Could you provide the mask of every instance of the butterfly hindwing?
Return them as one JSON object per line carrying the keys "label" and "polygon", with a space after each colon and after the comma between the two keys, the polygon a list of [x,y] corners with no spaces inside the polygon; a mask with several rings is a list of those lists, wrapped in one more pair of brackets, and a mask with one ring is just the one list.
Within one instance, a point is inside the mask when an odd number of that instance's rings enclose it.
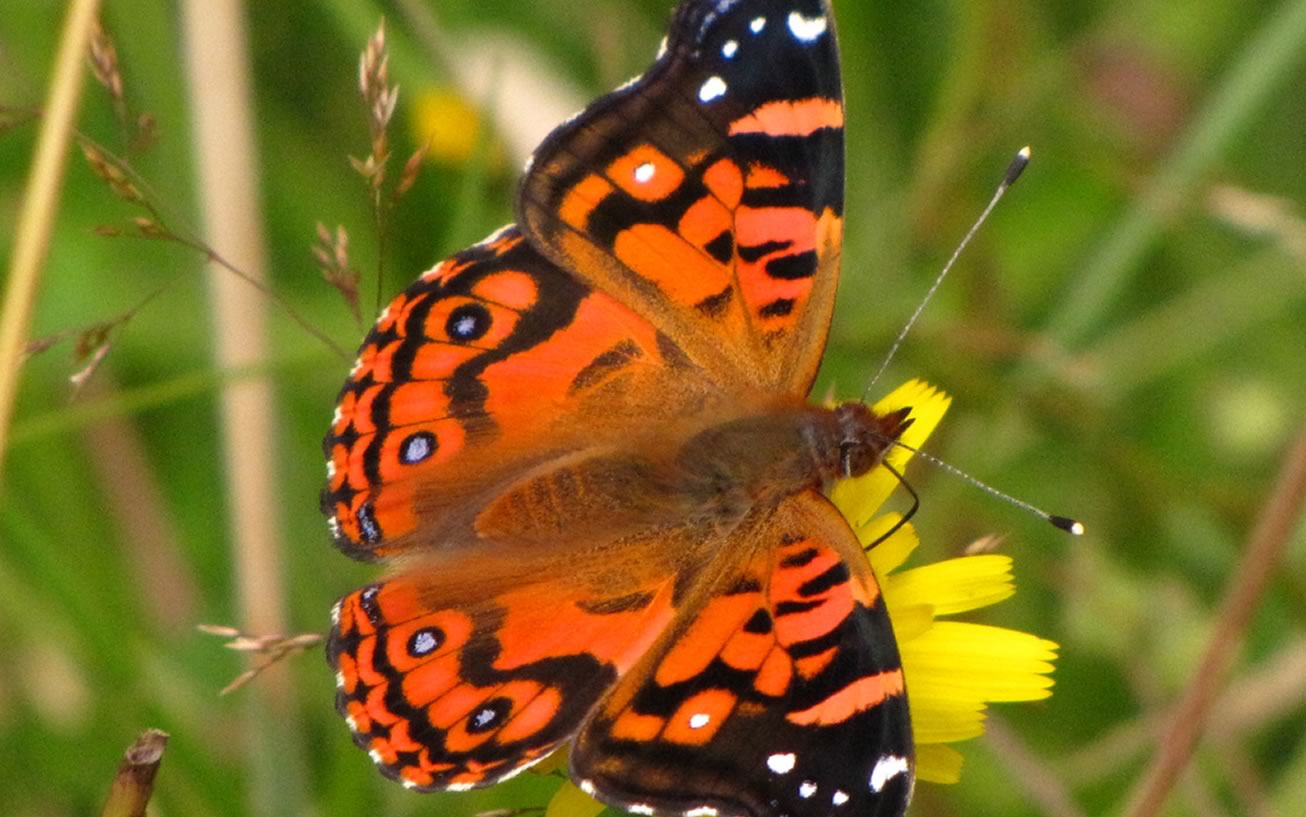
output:
{"label": "butterfly hindwing", "polygon": [[731,567],[703,573],[704,586],[688,592],[681,616],[650,651],[599,704],[582,729],[571,754],[573,776],[591,793],[636,813],[821,817],[832,815],[900,817],[910,797],[913,778],[913,746],[900,661],[889,617],[864,555],[842,516],[823,498],[813,493],[800,495],[745,522],[719,546]]}
{"label": "butterfly hindwing", "polygon": [[[531,560],[445,559],[444,569],[412,571],[350,593],[336,604],[327,654],[337,676],[337,706],[356,738],[386,775],[420,790],[461,789],[493,784],[538,761],[572,736],[597,699],[633,664],[671,619],[673,582],[656,573],[623,582],[607,582],[595,571]],[[584,588],[574,583],[583,574]]]}
{"label": "butterfly hindwing", "polygon": [[525,231],[551,259],[639,312],[724,382],[743,382],[806,395],[820,363],[837,285],[843,210],[843,108],[833,19],[827,0],[691,0],[678,7],[663,53],[642,77],[601,99],[552,134],[537,151],[522,184],[517,213]]}

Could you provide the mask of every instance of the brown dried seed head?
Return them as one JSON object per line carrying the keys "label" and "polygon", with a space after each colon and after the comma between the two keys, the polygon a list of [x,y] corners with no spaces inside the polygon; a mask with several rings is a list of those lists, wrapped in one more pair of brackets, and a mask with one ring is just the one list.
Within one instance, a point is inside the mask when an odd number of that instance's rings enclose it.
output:
{"label": "brown dried seed head", "polygon": [[418,148],[409,158],[404,166],[394,195],[397,200],[410,190],[415,183],[420,172],[421,166],[429,152],[430,146],[429,139],[425,144]]}
{"label": "brown dried seed head", "polygon": [[138,217],[131,220],[137,229],[140,236],[145,238],[154,239],[161,239],[170,237],[171,233],[158,223],[147,217]]}
{"label": "brown dried seed head", "polygon": [[240,629],[225,625],[203,624],[197,624],[196,629],[203,633],[220,637],[231,638],[240,635]]}
{"label": "brown dried seed head", "polygon": [[94,350],[87,365],[69,377],[70,382],[74,388],[74,392],[80,391],[99,368],[110,349],[110,344],[107,341]]}
{"label": "brown dried seed head", "polygon": [[91,170],[109,185],[111,190],[120,198],[129,203],[138,204],[144,203],[144,196],[113,159],[96,145],[86,140],[80,140],[80,146]]}
{"label": "brown dried seed head", "polygon": [[94,24],[88,50],[88,57],[93,74],[106,89],[114,100],[119,101],[123,100],[123,82],[118,63],[116,48],[111,38],[97,20]]}

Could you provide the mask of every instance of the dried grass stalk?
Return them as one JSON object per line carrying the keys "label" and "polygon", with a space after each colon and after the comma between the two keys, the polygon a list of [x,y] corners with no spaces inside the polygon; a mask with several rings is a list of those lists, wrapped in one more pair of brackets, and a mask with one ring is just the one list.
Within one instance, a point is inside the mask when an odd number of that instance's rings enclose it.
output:
{"label": "dried grass stalk", "polygon": [[169,735],[157,729],[148,729],[127,750],[115,776],[109,795],[101,812],[101,817],[144,817],[153,789],[154,780],[160,766]]}
{"label": "dried grass stalk", "polygon": [[0,321],[0,475],[3,471],[3,461],[29,323],[57,212],[69,145],[83,85],[82,55],[89,40],[99,6],[98,0],[74,0],[70,6],[62,34],[36,150],[18,222]]}

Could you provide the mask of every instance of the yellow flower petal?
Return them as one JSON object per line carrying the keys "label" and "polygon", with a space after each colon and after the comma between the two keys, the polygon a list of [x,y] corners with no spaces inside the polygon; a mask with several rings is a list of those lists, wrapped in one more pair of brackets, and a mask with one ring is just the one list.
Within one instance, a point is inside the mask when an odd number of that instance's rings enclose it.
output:
{"label": "yellow flower petal", "polygon": [[565,781],[551,799],[545,811],[544,817],[595,817],[607,807],[583,792],[570,781]]}
{"label": "yellow flower petal", "polygon": [[[879,414],[887,414],[905,407],[911,407],[912,426],[902,435],[902,442],[913,448],[921,447],[941,420],[951,403],[951,397],[924,381],[913,379],[899,387],[873,406],[874,411]],[[890,459],[899,455],[901,464],[905,465],[910,458],[912,452],[896,448]]]}
{"label": "yellow flower petal", "polygon": [[953,784],[959,782],[963,761],[962,756],[952,748],[936,744],[917,747],[916,758],[916,772],[918,780],[944,784]]}
{"label": "yellow flower petal", "polygon": [[919,539],[910,523],[900,526],[887,540],[879,541],[901,520],[901,514],[893,513],[886,513],[871,520],[856,531],[860,541],[865,546],[874,545],[868,552],[873,571],[879,579],[883,579],[903,564],[919,544]]}
{"label": "yellow flower petal", "polygon": [[1048,697],[1054,682],[1048,675],[1053,669],[1057,645],[1029,634],[1009,629],[962,622],[937,622],[925,634],[899,645],[910,696],[951,698],[961,701],[1014,701],[1037,700]]}
{"label": "yellow flower petal", "polygon": [[941,617],[994,604],[1012,596],[1015,591],[1011,571],[1012,561],[1009,556],[988,554],[947,560],[901,572],[892,576],[885,587],[886,604],[890,607],[929,603]]}
{"label": "yellow flower petal", "polygon": [[934,626],[934,609],[925,603],[916,605],[891,607],[892,612],[891,619],[896,640],[901,643],[918,638]]}
{"label": "yellow flower petal", "polygon": [[984,705],[976,701],[967,702],[916,693],[913,689],[908,688],[908,699],[913,715],[913,735],[917,745],[960,741],[974,738],[983,733]]}

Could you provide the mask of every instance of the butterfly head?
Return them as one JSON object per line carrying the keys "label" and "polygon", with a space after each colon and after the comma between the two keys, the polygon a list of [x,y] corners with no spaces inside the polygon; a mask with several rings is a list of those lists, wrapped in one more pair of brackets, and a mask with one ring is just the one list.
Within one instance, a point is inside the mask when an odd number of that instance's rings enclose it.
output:
{"label": "butterfly head", "polygon": [[888,452],[912,423],[909,406],[885,415],[876,414],[862,402],[847,402],[836,407],[834,411],[840,434],[839,449],[838,478],[849,478],[861,476],[879,466]]}

